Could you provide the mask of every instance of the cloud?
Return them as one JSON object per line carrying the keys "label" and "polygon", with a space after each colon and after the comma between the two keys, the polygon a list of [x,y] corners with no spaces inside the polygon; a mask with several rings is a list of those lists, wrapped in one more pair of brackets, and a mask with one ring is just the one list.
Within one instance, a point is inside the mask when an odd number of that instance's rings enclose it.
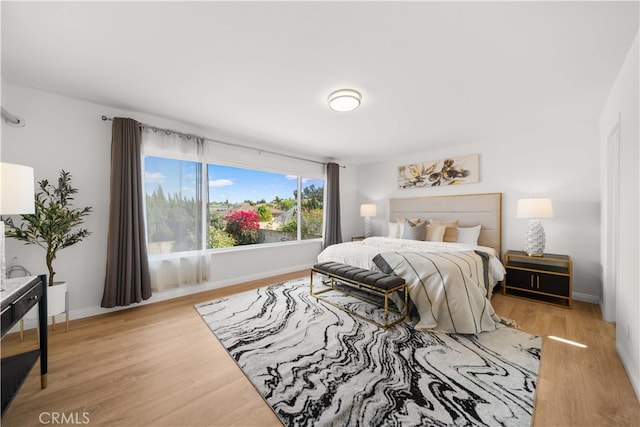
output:
{"label": "cloud", "polygon": [[233,181],[228,179],[218,179],[214,180],[210,180],[209,183],[209,187],[218,188],[222,187],[231,186],[233,185]]}
{"label": "cloud", "polygon": [[[307,178],[303,177],[302,180],[302,182],[303,184],[308,182],[318,180],[315,178]],[[286,179],[289,180],[297,180],[298,178],[298,176],[294,175],[286,175]]]}
{"label": "cloud", "polygon": [[151,173],[149,172],[145,172],[145,182],[154,183],[164,183],[166,178],[162,173],[156,172]]}

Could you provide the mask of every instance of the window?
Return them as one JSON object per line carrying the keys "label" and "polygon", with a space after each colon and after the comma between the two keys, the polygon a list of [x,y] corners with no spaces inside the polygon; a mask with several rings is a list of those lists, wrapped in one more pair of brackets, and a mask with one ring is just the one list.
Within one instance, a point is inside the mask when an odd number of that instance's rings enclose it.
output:
{"label": "window", "polygon": [[202,166],[197,162],[146,156],[144,165],[145,175],[146,213],[149,254],[180,252],[198,249],[200,240],[198,236],[200,212],[199,198],[197,192],[196,178]]}
{"label": "window", "polygon": [[301,231],[303,239],[313,239],[322,237],[323,225],[323,212],[324,184],[324,180],[304,178],[301,180],[302,184],[301,213],[302,221]]}
{"label": "window", "polygon": [[323,212],[324,180],[249,169],[152,156],[144,156],[147,232],[150,255],[208,248],[216,248],[321,238],[323,227]]}

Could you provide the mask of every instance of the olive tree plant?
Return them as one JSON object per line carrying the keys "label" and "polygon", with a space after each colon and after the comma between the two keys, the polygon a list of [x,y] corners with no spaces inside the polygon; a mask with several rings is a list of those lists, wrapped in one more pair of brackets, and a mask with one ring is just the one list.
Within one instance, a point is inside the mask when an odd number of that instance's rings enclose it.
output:
{"label": "olive tree plant", "polygon": [[91,234],[88,230],[79,226],[83,224],[85,218],[93,209],[89,206],[79,209],[72,207],[73,195],[79,191],[71,185],[71,173],[61,170],[56,186],[45,179],[38,182],[38,189],[35,194],[35,213],[21,215],[22,223],[19,227],[15,226],[10,218],[6,221],[7,229],[4,236],[23,241],[27,244],[37,245],[46,251],[46,264],[49,272],[48,283],[50,287],[54,284],[55,271],[53,267],[53,262],[56,258],[58,251],[76,244]]}

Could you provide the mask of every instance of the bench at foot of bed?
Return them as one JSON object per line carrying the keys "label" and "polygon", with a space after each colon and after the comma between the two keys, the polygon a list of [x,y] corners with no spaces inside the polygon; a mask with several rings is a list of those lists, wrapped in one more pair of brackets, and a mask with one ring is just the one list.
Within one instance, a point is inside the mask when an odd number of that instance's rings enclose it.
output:
{"label": "bench at foot of bed", "polygon": [[[402,321],[407,317],[408,309],[408,295],[406,281],[400,277],[335,262],[326,262],[313,265],[310,275],[310,294],[317,299],[332,305],[385,329],[390,327]],[[370,315],[360,313],[345,304],[338,304],[322,295],[331,291],[336,291],[355,298],[366,303],[383,309],[382,320],[378,321]],[[325,277],[322,281],[323,287],[319,289],[314,287],[313,280],[315,274]],[[395,302],[400,302],[401,309],[397,309],[393,301],[389,301],[390,297],[397,293],[398,297]]]}

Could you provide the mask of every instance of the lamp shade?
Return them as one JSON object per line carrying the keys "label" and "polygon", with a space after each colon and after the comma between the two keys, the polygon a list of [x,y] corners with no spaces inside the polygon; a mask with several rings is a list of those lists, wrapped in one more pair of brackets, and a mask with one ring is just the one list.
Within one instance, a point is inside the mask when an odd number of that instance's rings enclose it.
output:
{"label": "lamp shade", "polygon": [[518,218],[552,218],[553,216],[552,204],[550,198],[530,198],[518,200],[516,216]]}
{"label": "lamp shade", "polygon": [[5,215],[33,214],[35,210],[34,201],[34,172],[33,168],[26,166],[8,163],[0,163],[1,174],[0,177],[1,180],[0,185],[1,190],[0,195],[0,214]]}
{"label": "lamp shade", "polygon": [[377,212],[376,211],[376,205],[374,204],[362,204],[360,207],[360,216],[363,217],[375,217]]}

